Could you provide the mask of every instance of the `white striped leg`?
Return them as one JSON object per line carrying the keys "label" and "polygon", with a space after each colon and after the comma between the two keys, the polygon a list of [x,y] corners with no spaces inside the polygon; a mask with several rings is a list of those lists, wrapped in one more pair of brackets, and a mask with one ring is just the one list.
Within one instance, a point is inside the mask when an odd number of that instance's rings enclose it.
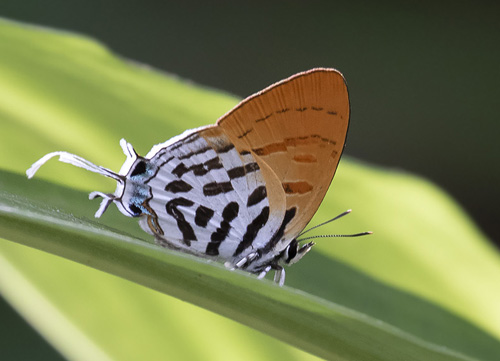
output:
{"label": "white striped leg", "polygon": [[245,257],[241,259],[237,262],[235,264],[235,268],[242,268],[245,264],[250,263],[255,260],[258,256],[259,255],[258,252],[252,252]]}
{"label": "white striped leg", "polygon": [[247,264],[251,263],[253,261],[259,256],[258,252],[253,252],[244,257],[236,262],[234,265],[230,262],[229,261],[224,263],[225,267],[231,270],[234,270],[238,268],[241,268]]}
{"label": "white striped leg", "polygon": [[267,266],[264,270],[260,272],[257,278],[259,279],[263,279],[266,275],[271,269],[272,268],[269,264],[269,266]]}
{"label": "white striped leg", "polygon": [[274,277],[274,282],[278,283],[278,284],[280,287],[284,285],[285,279],[285,271],[283,267],[279,266],[280,267],[276,269]]}

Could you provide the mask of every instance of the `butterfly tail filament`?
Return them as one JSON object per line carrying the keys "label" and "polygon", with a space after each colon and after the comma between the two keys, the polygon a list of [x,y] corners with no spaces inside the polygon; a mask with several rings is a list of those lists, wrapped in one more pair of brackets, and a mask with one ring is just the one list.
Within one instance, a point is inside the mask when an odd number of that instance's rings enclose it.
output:
{"label": "butterfly tail filament", "polygon": [[[114,194],[105,193],[96,191],[89,193],[89,199],[94,199],[99,197],[103,198],[99,208],[95,214],[96,219],[97,218],[101,217],[111,203],[115,202],[118,204],[121,200],[121,196],[126,183],[126,175],[114,172],[104,167],[95,164],[77,155],[62,151],[57,151],[45,155],[33,164],[25,173],[30,180],[40,168],[44,164],[52,158],[59,157],[59,161],[70,164],[101,175],[114,179],[117,183],[117,188]],[[121,138],[120,144],[127,158],[122,169],[127,169],[136,161],[138,157],[132,145]]]}

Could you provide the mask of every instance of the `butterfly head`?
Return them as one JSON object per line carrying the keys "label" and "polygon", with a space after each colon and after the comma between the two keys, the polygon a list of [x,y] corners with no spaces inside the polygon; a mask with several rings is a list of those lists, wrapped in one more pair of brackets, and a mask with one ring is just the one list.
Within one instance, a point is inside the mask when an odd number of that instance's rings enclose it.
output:
{"label": "butterfly head", "polygon": [[315,244],[314,242],[310,242],[305,244],[301,244],[294,238],[285,249],[279,256],[278,263],[282,265],[291,265],[299,261]]}

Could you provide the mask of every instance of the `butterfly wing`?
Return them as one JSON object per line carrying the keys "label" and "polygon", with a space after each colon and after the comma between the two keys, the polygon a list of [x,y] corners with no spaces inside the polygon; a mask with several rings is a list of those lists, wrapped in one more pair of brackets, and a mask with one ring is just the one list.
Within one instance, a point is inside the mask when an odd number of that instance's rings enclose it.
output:
{"label": "butterfly wing", "polygon": [[[271,86],[243,101],[231,111],[218,120],[217,125],[223,129],[239,152],[251,152],[260,164],[265,162],[273,172],[263,173],[266,183],[273,178],[277,178],[280,182],[270,181],[275,186],[268,188],[268,193],[277,194],[285,192],[285,223],[288,241],[296,237],[305,227],[317,210],[327,191],[334,175],[344,147],[349,121],[350,108],[347,88],[343,76],[337,70],[319,68],[295,75]],[[275,238],[274,243],[281,241]]]}
{"label": "butterfly wing", "polygon": [[[241,258],[263,239],[270,239],[283,218],[285,201],[283,192],[282,199],[276,201],[271,210],[262,171],[252,153],[238,151],[220,127],[212,126],[188,132],[163,145],[158,146],[146,158],[150,157],[149,163],[158,171],[148,182],[150,193],[147,204],[151,214],[141,225],[145,230],[154,232],[160,244],[190,253],[232,261]],[[274,178],[275,186],[279,184],[278,179]],[[264,171],[269,171],[264,163]]]}
{"label": "butterfly wing", "polygon": [[146,158],[159,169],[157,173],[148,183],[152,191],[148,201],[151,213],[143,227],[153,231],[161,243],[191,253],[207,255],[235,261],[258,249],[272,257],[286,247],[304,228],[317,210],[332,180],[344,146],[349,118],[349,107],[347,89],[342,74],[332,69],[316,69],[293,76],[246,99],[219,120],[216,125],[190,131],[154,148]]}

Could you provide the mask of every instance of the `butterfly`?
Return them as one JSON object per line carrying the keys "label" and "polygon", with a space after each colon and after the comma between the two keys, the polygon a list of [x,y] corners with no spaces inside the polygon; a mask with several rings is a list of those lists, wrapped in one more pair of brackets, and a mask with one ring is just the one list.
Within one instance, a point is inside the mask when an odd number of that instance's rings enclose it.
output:
{"label": "butterfly", "polygon": [[76,155],[65,152],[49,153],[33,164],[26,172],[29,179],[50,158],[59,156],[59,160],[117,180],[117,188],[113,194],[92,191],[90,198],[103,197],[95,217],[100,217],[113,202],[125,216],[140,218],[139,224],[147,232],[153,235],[160,246],[223,262],[230,268],[240,269],[256,274],[262,279],[270,270],[275,270],[274,281],[280,285],[284,285],[285,275],[284,266],[297,262],[312,248],[313,242],[301,244],[297,239],[317,210],[327,191],[336,171],[345,143],[349,122],[350,105],[346,83],[341,73],[334,69],[318,68],[299,73],[272,85],[244,100],[212,125],[190,130],[154,146],[146,156],[138,155],[131,144],[122,139],[120,144],[127,158],[118,173],[92,163]]}

